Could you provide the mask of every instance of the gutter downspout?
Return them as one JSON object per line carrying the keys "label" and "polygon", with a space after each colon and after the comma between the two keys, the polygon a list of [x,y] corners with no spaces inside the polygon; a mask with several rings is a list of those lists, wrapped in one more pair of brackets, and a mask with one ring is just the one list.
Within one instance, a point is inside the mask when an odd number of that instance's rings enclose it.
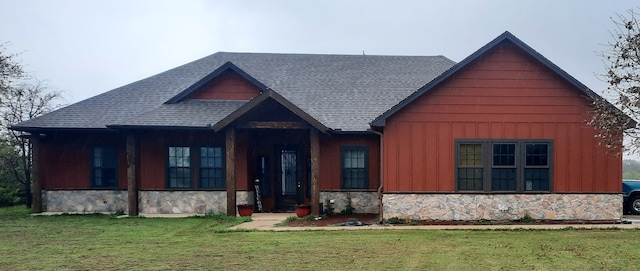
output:
{"label": "gutter downspout", "polygon": [[383,150],[384,142],[383,133],[371,129],[370,131],[376,134],[380,137],[380,144],[379,148],[380,156],[380,184],[377,190],[377,192],[379,200],[379,224],[383,224],[384,220],[383,211],[383,201],[384,179],[384,154]]}

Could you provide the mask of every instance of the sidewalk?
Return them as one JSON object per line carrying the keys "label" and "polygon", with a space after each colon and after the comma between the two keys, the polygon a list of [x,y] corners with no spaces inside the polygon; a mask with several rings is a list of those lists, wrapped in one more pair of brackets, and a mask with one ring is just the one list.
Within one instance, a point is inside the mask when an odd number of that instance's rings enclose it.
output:
{"label": "sidewalk", "polygon": [[640,221],[632,221],[632,224],[556,224],[534,225],[422,225],[418,226],[402,225],[381,225],[359,226],[337,226],[315,227],[294,227],[274,226],[283,221],[288,217],[295,216],[295,213],[254,213],[252,216],[252,221],[240,224],[229,229],[238,229],[276,231],[294,231],[317,230],[356,230],[365,229],[388,230],[416,229],[439,230],[443,229],[478,230],[520,229],[553,229],[576,228],[596,229],[601,228],[612,228],[629,229],[640,228]]}

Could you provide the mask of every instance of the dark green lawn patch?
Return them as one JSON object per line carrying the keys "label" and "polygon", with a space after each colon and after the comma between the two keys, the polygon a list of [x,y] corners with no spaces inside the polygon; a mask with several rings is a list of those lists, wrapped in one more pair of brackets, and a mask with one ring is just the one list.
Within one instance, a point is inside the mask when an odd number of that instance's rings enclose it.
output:
{"label": "dark green lawn patch", "polygon": [[273,232],[241,232],[225,230],[231,225],[238,222],[234,218],[222,217],[158,218],[117,218],[107,215],[70,215],[46,217],[42,216],[18,215],[0,217],[0,270],[250,270],[343,270],[347,269],[378,270],[634,270],[640,263],[639,230],[622,230],[618,229],[588,230],[569,229],[565,230],[368,230]]}

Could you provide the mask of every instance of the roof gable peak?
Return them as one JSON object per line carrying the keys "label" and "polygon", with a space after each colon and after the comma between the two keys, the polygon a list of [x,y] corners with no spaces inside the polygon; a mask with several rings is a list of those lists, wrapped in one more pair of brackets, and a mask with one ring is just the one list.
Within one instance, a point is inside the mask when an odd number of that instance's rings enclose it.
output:
{"label": "roof gable peak", "polygon": [[196,95],[205,88],[212,83],[224,77],[228,76],[229,72],[239,75],[242,79],[249,83],[250,86],[258,89],[259,91],[258,95],[268,89],[265,85],[244,71],[234,64],[229,61],[222,65],[212,72],[202,78],[169,100],[164,103],[169,104],[177,103],[184,100]]}
{"label": "roof gable peak", "polygon": [[430,90],[434,88],[444,81],[456,74],[470,64],[500,45],[506,42],[510,43],[514,46],[533,58],[544,66],[548,68],[553,72],[584,93],[592,99],[601,97],[563,70],[508,31],[506,31],[500,35],[437,77],[413,93],[396,105],[378,117],[369,124],[373,127],[380,127],[385,126],[387,119],[403,108],[417,99]]}

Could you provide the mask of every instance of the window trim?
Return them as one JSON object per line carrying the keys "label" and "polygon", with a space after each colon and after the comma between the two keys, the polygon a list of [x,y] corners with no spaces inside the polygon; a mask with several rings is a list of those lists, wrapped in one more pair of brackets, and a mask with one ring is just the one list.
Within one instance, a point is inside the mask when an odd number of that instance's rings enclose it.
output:
{"label": "window trim", "polygon": [[[116,189],[119,187],[118,160],[118,148],[113,145],[97,145],[91,147],[90,152],[90,159],[89,157],[90,165],[90,187],[93,189]],[[113,185],[109,186],[97,186],[95,182],[95,171],[96,167],[94,165],[94,157],[96,148],[100,148],[102,149],[109,148],[113,150],[115,160],[113,170],[114,168],[114,178],[115,180]],[[99,167],[102,168],[104,167]]]}
{"label": "window trim", "polygon": [[[369,189],[369,156],[368,145],[341,145],[340,150],[340,185],[341,189],[346,190],[356,190]],[[364,150],[364,180],[363,187],[351,188],[345,188],[345,178],[344,174],[345,170],[344,159],[345,151],[349,150]]]}
{"label": "window trim", "polygon": [[[554,151],[554,144],[553,140],[547,139],[456,139],[454,151],[454,188],[457,193],[489,193],[493,194],[534,193],[549,193],[553,192],[553,174],[554,163],[553,159]],[[492,183],[491,176],[491,171],[494,167],[493,162],[494,157],[493,152],[493,145],[515,143],[516,190],[507,190],[493,191],[491,188]],[[483,190],[460,190],[458,177],[460,165],[460,144],[481,144],[482,148]],[[525,190],[524,170],[528,168],[548,168],[549,172],[549,190]],[[545,144],[548,146],[547,153],[547,166],[526,166],[526,144]],[[499,166],[495,168],[504,168]]]}

